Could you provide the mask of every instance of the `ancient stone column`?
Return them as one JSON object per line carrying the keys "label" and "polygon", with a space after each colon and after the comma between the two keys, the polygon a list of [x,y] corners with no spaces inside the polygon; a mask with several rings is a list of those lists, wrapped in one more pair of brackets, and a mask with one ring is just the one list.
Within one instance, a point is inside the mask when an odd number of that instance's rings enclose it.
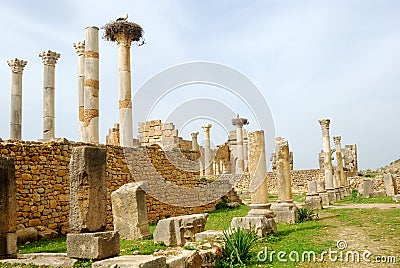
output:
{"label": "ancient stone column", "polygon": [[101,259],[118,255],[120,249],[118,232],[105,232],[107,221],[106,216],[107,212],[106,153],[105,149],[92,146],[81,146],[73,149],[70,162],[70,211],[69,222],[71,233],[67,235],[67,253],[68,257],[82,259]]}
{"label": "ancient stone column", "polygon": [[210,128],[213,126],[210,124],[206,124],[202,126],[204,133],[204,166],[205,174],[203,175],[212,175],[211,172],[211,153],[210,134]]}
{"label": "ancient stone column", "polygon": [[324,157],[324,162],[325,186],[326,190],[328,193],[330,202],[332,202],[336,201],[335,190],[334,186],[333,169],[331,156],[330,141],[329,128],[330,120],[328,119],[320,119],[319,122],[322,132],[323,147]]}
{"label": "ancient stone column", "polygon": [[249,190],[251,197],[251,202],[250,207],[251,209],[246,217],[237,217],[232,219],[231,226],[233,228],[240,227],[251,230],[255,226],[262,230],[262,235],[272,231],[276,231],[276,224],[274,218],[275,215],[271,209],[271,205],[268,198],[268,189],[267,176],[266,157],[264,135],[263,129],[258,131],[248,133],[249,155],[248,170],[249,168],[250,181]]}
{"label": "ancient stone column", "polygon": [[290,166],[290,155],[288,142],[284,138],[280,137],[275,137],[275,153],[277,164],[277,172],[276,170],[278,189],[278,204],[274,210],[276,216],[275,220],[278,222],[291,223],[295,223],[297,219],[297,207],[294,205],[292,197]]}
{"label": "ancient stone column", "polygon": [[119,113],[120,135],[120,145],[124,147],[133,147],[133,128],[131,92],[131,77],[130,54],[130,47],[132,42],[132,38],[128,35],[122,32],[116,35],[116,39],[118,48],[118,69],[119,91]]}
{"label": "ancient stone column", "polygon": [[84,138],[85,134],[85,130],[84,109],[84,80],[85,80],[84,76],[85,70],[85,59],[84,55],[85,47],[85,41],[81,41],[73,44],[76,51],[78,55],[78,89],[79,111],[79,140],[80,142],[87,140]]}
{"label": "ancient stone column", "polygon": [[347,196],[349,194],[346,187],[347,182],[346,184],[347,179],[343,168],[343,156],[341,150],[341,136],[334,136],[333,138],[335,146],[336,155],[337,169],[336,173],[339,181],[339,185],[341,193],[343,193],[343,196]]}
{"label": "ancient stone column", "polygon": [[7,62],[12,71],[11,94],[11,103],[10,105],[11,109],[10,114],[10,139],[15,140],[21,140],[22,132],[21,124],[22,122],[22,75],[25,65],[26,67],[27,62],[16,58],[15,59],[9,60]]}
{"label": "ancient stone column", "polygon": [[199,132],[193,132],[192,134],[191,132],[192,140],[192,150],[194,151],[198,151],[199,149],[198,140],[197,140]]}
{"label": "ancient stone column", "polygon": [[16,209],[17,205],[16,200],[16,187],[15,172],[14,159],[10,158],[0,158],[0,258],[9,257],[15,258],[17,253],[16,216]]}
{"label": "ancient stone column", "polygon": [[87,134],[84,138],[84,142],[99,144],[99,46],[98,35],[99,27],[91,26],[86,28],[85,33],[85,50],[84,54],[85,58],[84,85],[84,127],[86,128]]}
{"label": "ancient stone column", "polygon": [[236,128],[236,147],[238,160],[238,174],[243,174],[244,170],[244,159],[243,140],[243,125],[249,124],[248,123],[247,119],[243,118],[239,118],[238,114],[236,119],[232,119],[232,124],[237,127]]}
{"label": "ancient stone column", "polygon": [[322,199],[319,195],[317,191],[317,181],[313,180],[314,181],[308,181],[308,191],[306,196],[305,207],[309,209],[322,209]]}
{"label": "ancient stone column", "polygon": [[49,50],[39,53],[39,57],[41,57],[44,65],[43,93],[43,139],[46,140],[54,139],[55,137],[55,83],[55,65],[61,54]]}

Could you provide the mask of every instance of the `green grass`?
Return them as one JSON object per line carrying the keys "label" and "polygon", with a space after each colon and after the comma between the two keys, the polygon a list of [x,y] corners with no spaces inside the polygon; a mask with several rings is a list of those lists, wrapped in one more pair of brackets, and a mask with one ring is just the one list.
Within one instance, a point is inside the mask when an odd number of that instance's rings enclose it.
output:
{"label": "green grass", "polygon": [[239,217],[246,216],[250,209],[250,208],[244,205],[243,205],[232,208],[216,210],[209,213],[208,219],[205,228],[207,230],[224,230],[229,228],[231,222],[234,217]]}
{"label": "green grass", "polygon": [[18,252],[19,254],[40,253],[65,253],[67,249],[66,238],[65,236],[60,236],[56,238],[49,240],[44,240],[32,242],[28,244],[18,244]]}
{"label": "green grass", "polygon": [[353,204],[355,203],[360,204],[364,204],[383,203],[391,203],[395,204],[396,203],[391,196],[382,196],[367,198],[361,197],[363,196],[358,196],[357,200],[355,202],[350,195],[340,200],[335,202],[334,205],[338,205]]}
{"label": "green grass", "polygon": [[[306,193],[299,193],[297,194],[293,194],[293,200],[297,202],[305,202],[306,197]],[[269,201],[272,202],[277,202],[278,200],[278,195],[270,194],[269,197]]]}
{"label": "green grass", "polygon": [[125,240],[121,240],[120,247],[121,245],[121,255],[131,255],[135,252],[136,254],[143,255],[149,255],[153,254],[156,250],[163,250],[167,248],[163,243],[154,243],[152,237],[147,239]]}

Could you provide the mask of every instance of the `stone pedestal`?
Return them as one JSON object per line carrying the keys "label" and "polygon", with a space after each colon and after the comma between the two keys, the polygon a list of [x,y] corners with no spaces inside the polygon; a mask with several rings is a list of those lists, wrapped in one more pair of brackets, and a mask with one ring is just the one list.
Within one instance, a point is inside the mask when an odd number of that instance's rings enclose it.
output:
{"label": "stone pedestal", "polygon": [[10,116],[10,140],[21,140],[22,132],[22,126],[21,128],[22,120],[22,77],[23,71],[28,61],[21,60],[16,58],[15,59],[9,60],[7,62],[12,71],[11,92],[11,98],[10,109],[11,107]]}
{"label": "stone pedestal", "polygon": [[369,198],[374,191],[373,184],[372,180],[368,179],[364,179],[363,182],[363,195],[365,198]]}
{"label": "stone pedestal", "polygon": [[309,181],[308,184],[308,191],[306,196],[305,207],[308,209],[322,209],[322,199],[320,195],[318,194],[317,189],[317,182],[315,181]]}
{"label": "stone pedestal", "polygon": [[388,174],[384,174],[384,182],[386,194],[388,196],[393,196],[398,194],[398,190],[395,178],[393,176],[391,173],[386,173]]}
{"label": "stone pedestal", "polygon": [[0,158],[0,258],[9,257],[16,257],[17,251],[16,219],[16,187],[15,172],[14,159],[10,158]]}
{"label": "stone pedestal", "polygon": [[210,124],[206,124],[202,126],[204,133],[204,166],[205,174],[203,175],[212,175],[211,168],[211,153],[210,132],[210,128],[213,126]]}
{"label": "stone pedestal", "polygon": [[84,126],[86,130],[84,137],[84,142],[99,144],[99,49],[98,34],[99,28],[92,26],[86,28],[85,35],[85,50],[84,54],[85,58],[84,91]]}
{"label": "stone pedestal", "polygon": [[81,146],[73,149],[70,162],[70,211],[69,224],[72,233],[67,235],[67,253],[68,257],[82,259],[93,259],[97,260],[118,255],[120,247],[119,244],[119,234],[116,232],[103,232],[106,227],[106,213],[107,209],[106,204],[107,196],[106,173],[106,150],[101,148],[88,146]]}
{"label": "stone pedestal", "polygon": [[263,237],[267,236],[268,233],[277,231],[276,224],[273,218],[268,218],[261,216],[248,216],[244,217],[237,217],[233,218],[231,224],[230,229],[233,230],[238,229],[236,228],[241,228],[246,230],[255,232],[259,237]]}
{"label": "stone pedestal", "polygon": [[317,192],[320,197],[321,197],[323,207],[324,206],[326,206],[330,204],[330,200],[328,192],[325,189],[325,182],[322,180],[318,180],[316,181],[317,185]]}
{"label": "stone pedestal", "polygon": [[84,233],[72,233],[67,235],[67,256],[71,258],[82,259],[88,259],[99,260],[119,255],[120,249],[120,238],[118,232],[112,231],[106,232]]}
{"label": "stone pedestal", "polygon": [[42,59],[44,66],[43,94],[43,140],[50,140],[55,138],[55,65],[61,54],[49,50],[40,53],[39,55]]}
{"label": "stone pedestal", "polygon": [[147,213],[145,188],[147,188],[147,182],[139,182],[135,183],[127,183],[111,194],[114,230],[119,232],[122,239],[134,240],[140,238],[147,238],[151,236],[149,228]]}
{"label": "stone pedestal", "polygon": [[85,41],[81,41],[73,44],[74,47],[78,56],[78,94],[79,106],[78,110],[79,114],[79,141],[82,141],[81,142],[86,140],[85,136],[86,129],[85,131],[84,109],[84,83],[85,77],[84,79],[85,67],[85,59],[84,55],[85,47]]}
{"label": "stone pedestal", "polygon": [[274,209],[275,219],[276,222],[284,223],[293,224],[297,221],[298,217],[298,209],[293,202],[293,200],[281,200],[283,201],[279,201],[277,205]]}

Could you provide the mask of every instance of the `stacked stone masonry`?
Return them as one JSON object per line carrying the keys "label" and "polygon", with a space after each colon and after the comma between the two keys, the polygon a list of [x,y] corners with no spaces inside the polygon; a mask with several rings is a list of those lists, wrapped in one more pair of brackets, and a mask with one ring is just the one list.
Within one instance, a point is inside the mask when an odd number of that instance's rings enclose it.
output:
{"label": "stacked stone masonry", "polygon": [[[0,141],[0,157],[11,157],[15,159],[15,165],[17,209],[17,227],[21,228],[41,225],[65,233],[70,230],[68,225],[70,192],[69,185],[69,166],[72,148],[86,144],[71,142],[65,140],[48,142],[46,143],[10,140]],[[180,164],[184,167],[180,170],[170,163],[170,158],[176,154],[177,159],[182,152],[169,152],[168,158],[160,147],[156,146],[132,148],[132,170],[129,170],[122,148],[118,146],[104,145],[98,145],[107,150],[107,228],[112,229],[111,193],[125,184],[139,180],[150,180],[156,175],[152,174],[157,171],[165,180],[179,186],[192,187],[209,186],[211,181],[199,179],[199,172],[184,171],[189,169],[190,162]],[[191,197],[181,193],[175,193],[167,197],[164,189],[160,187],[159,192],[152,192],[152,196],[160,196],[180,203],[184,206],[173,206],[166,202],[162,202],[149,195],[146,196],[147,202],[148,217],[150,222],[155,222],[165,217],[207,212],[215,209],[215,204],[220,201],[218,194],[214,192],[218,186],[206,188],[205,193],[212,197],[214,201],[207,204],[195,207],[190,207]],[[198,156],[198,152],[187,151],[182,153],[189,159],[195,160]],[[147,155],[155,169],[146,161]]]}

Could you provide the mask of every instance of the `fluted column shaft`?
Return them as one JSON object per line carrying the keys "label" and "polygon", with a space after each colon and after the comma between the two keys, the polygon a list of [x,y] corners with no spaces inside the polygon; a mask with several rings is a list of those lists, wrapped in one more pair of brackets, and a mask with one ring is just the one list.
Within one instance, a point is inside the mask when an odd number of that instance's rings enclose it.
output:
{"label": "fluted column shaft", "polygon": [[10,139],[15,140],[21,140],[22,132],[22,125],[21,127],[22,121],[22,76],[24,68],[28,62],[15,58],[15,59],[9,60],[7,62],[12,71],[11,90],[11,101],[10,108],[11,106],[10,117]]}
{"label": "fluted column shaft", "polygon": [[55,135],[55,65],[60,56],[61,55],[57,53],[49,50],[39,53],[39,57],[41,57],[44,65],[43,93],[43,139],[47,140],[54,139]]}
{"label": "fluted column shaft", "polygon": [[211,172],[211,154],[210,133],[210,129],[212,126],[211,124],[207,124],[202,126],[204,133],[204,163],[205,175],[212,175]]}
{"label": "fluted column shaft", "polygon": [[84,87],[85,59],[84,55],[85,47],[85,41],[81,41],[73,44],[76,51],[78,55],[78,100],[79,106],[78,110],[79,116],[79,141],[84,141],[85,132],[84,107]]}
{"label": "fluted column shaft", "polygon": [[99,40],[98,36],[99,28],[94,26],[86,27],[85,34],[85,51],[84,92],[84,126],[87,130],[87,134],[84,138],[84,142],[99,144]]}

